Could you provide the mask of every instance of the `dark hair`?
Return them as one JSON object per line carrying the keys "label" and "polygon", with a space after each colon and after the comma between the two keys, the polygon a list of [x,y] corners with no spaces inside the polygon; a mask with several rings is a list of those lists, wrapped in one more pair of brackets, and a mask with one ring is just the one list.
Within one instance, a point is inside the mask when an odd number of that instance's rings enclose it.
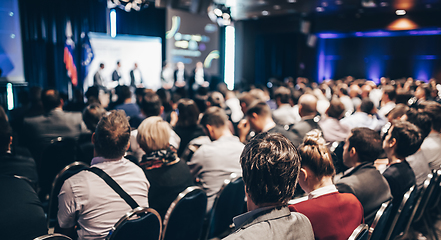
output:
{"label": "dark hair", "polygon": [[150,92],[146,92],[142,99],[140,106],[144,115],[148,118],[148,117],[155,116],[159,116],[161,111],[162,103],[159,97],[156,93]]}
{"label": "dark hair", "polygon": [[351,130],[352,135],[348,138],[349,144],[348,152],[351,148],[355,148],[360,162],[373,162],[377,159],[380,154],[382,150],[382,143],[380,135],[375,131],[368,128],[363,127],[359,128],[355,128]]}
{"label": "dark hair", "polygon": [[391,101],[395,100],[397,94],[395,89],[396,88],[390,85],[386,85],[388,86],[384,86],[383,91],[384,95],[385,93]]}
{"label": "dark hair", "polygon": [[293,197],[298,179],[298,175],[300,168],[300,156],[297,150],[290,140],[278,133],[271,133],[265,132],[259,134],[251,140],[245,147],[240,157],[240,160],[242,168],[243,178],[248,195],[256,205],[268,203],[277,203],[286,204]]}
{"label": "dark hair", "polygon": [[411,123],[406,121],[394,120],[392,123],[391,139],[396,138],[396,146],[395,153],[399,158],[404,158],[413,154],[419,149],[421,145],[423,140],[421,132],[418,127]]}
{"label": "dark hair", "polygon": [[41,97],[42,103],[44,108],[46,112],[48,112],[58,107],[61,103],[61,99],[60,95],[58,91],[54,89],[46,89],[42,92]]}
{"label": "dark hair", "polygon": [[12,135],[12,129],[9,123],[6,118],[0,118],[0,152],[3,153],[7,151],[10,142],[10,138]]}
{"label": "dark hair", "polygon": [[98,104],[94,103],[89,105],[88,105],[83,112],[82,118],[86,126],[90,131],[95,132],[96,128],[97,125],[100,119],[106,114],[106,110]]}
{"label": "dark hair", "polygon": [[271,110],[269,106],[266,102],[262,101],[256,102],[258,101],[256,101],[248,107],[246,114],[248,116],[252,116],[253,113],[255,113],[260,116],[271,116]]}
{"label": "dark hair", "polygon": [[315,129],[307,133],[304,139],[302,144],[298,148],[301,158],[301,165],[306,166],[320,179],[325,176],[334,176],[335,170],[330,152],[326,146],[326,141],[322,138],[320,130]]}
{"label": "dark hair", "polygon": [[94,146],[96,153],[100,156],[105,158],[112,159],[120,158],[124,156],[128,146],[130,138],[130,126],[127,118],[123,110],[112,110],[109,114],[102,117],[98,124],[96,128],[94,140]]}
{"label": "dark hair", "polygon": [[228,120],[228,117],[223,109],[219,108],[220,107],[212,106],[214,107],[210,107],[204,112],[203,116],[200,121],[200,126],[201,124],[204,128],[207,125],[213,126],[218,128],[224,126]]}
{"label": "dark hair", "polygon": [[337,98],[333,98],[332,100],[331,98],[330,104],[326,112],[329,117],[337,119],[341,119],[343,116],[344,111],[345,113],[345,107],[343,103]]}
{"label": "dark hair", "polygon": [[402,103],[398,103],[400,104],[396,104],[394,108],[387,114],[387,117],[390,119],[396,119],[406,114],[406,113],[409,109],[410,108],[406,105]]}
{"label": "dark hair", "polygon": [[418,107],[431,116],[432,120],[432,127],[435,131],[440,132],[441,132],[441,104],[433,101],[425,101],[421,103],[420,103]]}
{"label": "dark hair", "polygon": [[419,86],[418,87],[422,89],[424,92],[426,100],[427,99],[431,97],[431,94],[432,90],[429,84],[425,83],[423,84],[422,84]]}
{"label": "dark hair", "polygon": [[99,67],[102,68],[104,68],[104,63],[100,63]]}
{"label": "dark hair", "polygon": [[125,86],[120,86],[119,90],[117,96],[118,94],[118,101],[125,101],[123,100],[127,99],[131,98],[132,94],[132,93],[129,86],[127,86],[123,85]]}
{"label": "dark hair", "polygon": [[192,126],[197,124],[200,112],[196,104],[193,100],[189,99],[180,99],[177,104],[178,104],[178,109],[179,113],[178,120],[176,124],[178,126],[186,127],[188,126]]}
{"label": "dark hair", "polygon": [[419,128],[421,132],[423,140],[424,139],[429,135],[429,134],[432,128],[432,119],[430,115],[428,113],[424,112],[418,112],[415,108],[411,108],[406,112],[407,117],[407,121],[413,124]]}
{"label": "dark hair", "polygon": [[276,101],[278,98],[282,104],[289,104],[289,101],[291,97],[291,91],[287,88],[282,86],[278,88],[275,91],[275,97]]}
{"label": "dark hair", "polygon": [[244,103],[247,107],[251,105],[255,100],[256,102],[256,98],[248,92],[243,92],[239,98],[240,104]]}
{"label": "dark hair", "polygon": [[363,98],[360,107],[360,111],[368,114],[371,114],[372,110],[374,109],[374,105],[372,101],[368,98]]}
{"label": "dark hair", "polygon": [[212,106],[221,107],[219,108],[224,108],[225,106],[225,100],[222,94],[222,93],[215,91],[210,93],[209,94],[207,100],[210,104]]}

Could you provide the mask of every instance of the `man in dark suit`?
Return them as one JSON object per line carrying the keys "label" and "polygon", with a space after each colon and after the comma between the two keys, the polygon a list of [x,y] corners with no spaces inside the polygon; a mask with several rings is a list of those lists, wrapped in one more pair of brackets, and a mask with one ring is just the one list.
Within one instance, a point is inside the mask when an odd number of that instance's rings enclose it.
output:
{"label": "man in dark suit", "polygon": [[322,130],[318,124],[320,118],[317,112],[317,99],[314,95],[308,94],[303,94],[299,99],[298,105],[299,109],[299,114],[301,117],[301,121],[293,125],[289,130],[296,135],[296,139],[292,141],[297,148],[303,141],[304,136],[305,138],[306,133],[314,129]]}
{"label": "man in dark suit", "polygon": [[142,86],[143,82],[141,71],[139,69],[137,63],[136,64],[135,62],[134,67],[130,72],[131,84],[131,86],[135,88],[140,87]]}
{"label": "man in dark suit", "polygon": [[355,195],[363,206],[365,222],[370,225],[372,222],[378,209],[381,207],[382,203],[391,199],[391,192],[387,181],[375,167],[373,164],[380,154],[382,147],[382,142],[379,134],[372,130],[367,128],[353,128],[345,143],[343,150],[343,163],[349,168],[336,184],[338,191],[342,193],[351,193]]}
{"label": "man in dark suit", "polygon": [[121,74],[120,72],[121,64],[119,60],[117,63],[117,68],[113,71],[112,76],[112,81],[116,81],[119,82],[121,78]]}
{"label": "man in dark suit", "polygon": [[98,71],[95,73],[94,78],[94,86],[96,86],[100,89],[104,90],[106,89],[104,85],[104,79],[102,75],[102,72],[105,66],[104,63],[100,63],[100,67]]}

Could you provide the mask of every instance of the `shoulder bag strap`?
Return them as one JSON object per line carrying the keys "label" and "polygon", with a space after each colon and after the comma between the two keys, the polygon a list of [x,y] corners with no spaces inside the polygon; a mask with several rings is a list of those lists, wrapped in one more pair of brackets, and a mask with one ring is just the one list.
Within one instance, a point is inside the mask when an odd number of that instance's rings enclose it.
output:
{"label": "shoulder bag strap", "polygon": [[102,170],[98,168],[94,167],[93,167],[89,169],[88,170],[94,173],[104,180],[124,201],[133,209],[137,208],[139,206],[135,200],[129,195],[107,174]]}

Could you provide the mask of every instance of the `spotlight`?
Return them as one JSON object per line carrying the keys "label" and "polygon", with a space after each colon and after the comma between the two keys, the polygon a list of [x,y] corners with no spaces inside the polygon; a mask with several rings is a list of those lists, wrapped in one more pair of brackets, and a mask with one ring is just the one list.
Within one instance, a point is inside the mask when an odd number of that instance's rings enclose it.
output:
{"label": "spotlight", "polygon": [[149,6],[148,0],[108,0],[111,4],[108,6],[116,6],[128,12],[129,12],[132,10],[139,11],[143,8],[145,8]]}
{"label": "spotlight", "polygon": [[396,15],[401,16],[406,14],[406,11],[404,10],[396,10],[395,14],[396,12]]}

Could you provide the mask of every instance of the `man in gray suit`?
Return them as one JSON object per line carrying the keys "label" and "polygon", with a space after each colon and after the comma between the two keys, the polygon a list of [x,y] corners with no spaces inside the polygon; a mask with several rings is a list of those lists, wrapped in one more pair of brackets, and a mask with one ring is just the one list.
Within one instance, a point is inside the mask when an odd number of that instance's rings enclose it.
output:
{"label": "man in gray suit", "polygon": [[294,133],[297,137],[292,141],[297,148],[303,141],[304,136],[305,138],[306,133],[314,129],[322,130],[318,124],[320,118],[317,111],[317,99],[314,95],[310,94],[303,94],[299,99],[298,105],[299,109],[299,115],[301,116],[301,120],[293,125],[289,130]]}
{"label": "man in gray suit", "polygon": [[382,203],[388,201],[392,197],[388,182],[386,180],[376,168],[373,163],[378,157],[382,148],[382,142],[378,133],[368,128],[353,128],[345,143],[343,150],[343,164],[349,168],[335,185],[340,193],[351,193],[355,195],[363,206],[365,221],[369,226],[372,222],[378,209],[381,207]]}
{"label": "man in gray suit", "polygon": [[293,239],[312,240],[314,237],[311,225],[307,217],[300,213],[295,212],[291,213],[287,206],[288,201],[293,197],[300,169],[300,156],[293,144],[283,135],[265,132],[258,135],[254,138],[245,146],[240,159],[247,200],[247,204],[248,212],[238,216],[233,219],[236,228],[235,232],[224,238],[228,240],[239,239],[267,240],[278,239],[292,240]]}

